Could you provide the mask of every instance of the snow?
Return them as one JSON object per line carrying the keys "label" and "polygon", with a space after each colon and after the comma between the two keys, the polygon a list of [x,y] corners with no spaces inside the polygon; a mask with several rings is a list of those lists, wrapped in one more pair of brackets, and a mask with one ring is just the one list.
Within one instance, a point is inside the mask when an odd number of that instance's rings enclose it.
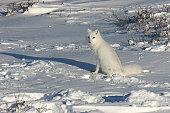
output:
{"label": "snow", "polygon": [[[13,113],[17,112],[36,113],[114,113],[169,113],[170,111],[170,54],[170,45],[169,43],[165,45],[158,42],[153,44],[147,41],[143,42],[138,42],[134,45],[130,46],[128,44],[128,34],[123,32],[114,25],[112,13],[113,10],[122,10],[129,9],[128,12],[133,14],[138,7],[139,6],[149,6],[160,7],[164,5],[170,5],[169,0],[125,0],[96,0],[92,1],[88,0],[35,0],[35,2],[40,1],[31,7],[30,6],[28,12],[13,14],[5,16],[1,15],[0,18],[0,75],[0,113],[4,113],[9,112]],[[98,28],[104,38],[115,49],[123,64],[139,64],[143,69],[143,73],[139,75],[122,76],[118,75],[107,76],[101,73],[97,74],[93,74],[89,71],[94,70],[96,61],[86,39],[86,30],[89,28],[94,30]],[[1,7],[0,8],[0,13],[3,13],[11,2],[27,2],[27,0],[18,0],[8,1],[0,0]],[[156,13],[155,16],[161,15],[166,13]],[[167,16],[170,12],[166,12]]]}
{"label": "snow", "polygon": [[[168,113],[166,110],[169,108],[165,107],[159,107],[161,108],[155,107],[130,107],[114,106],[74,106],[74,108],[76,112],[81,111],[91,113],[105,113],[103,112],[110,113],[146,113],[150,112],[148,113],[155,111],[161,111],[162,113],[166,111]],[[162,110],[163,109],[165,110]]]}
{"label": "snow", "polygon": [[165,96],[160,96],[159,94],[155,94],[155,93],[144,90],[141,90],[137,91],[132,91],[130,96],[129,98],[129,102],[132,103],[132,106],[146,106],[157,107],[164,106],[168,106],[168,98]]}

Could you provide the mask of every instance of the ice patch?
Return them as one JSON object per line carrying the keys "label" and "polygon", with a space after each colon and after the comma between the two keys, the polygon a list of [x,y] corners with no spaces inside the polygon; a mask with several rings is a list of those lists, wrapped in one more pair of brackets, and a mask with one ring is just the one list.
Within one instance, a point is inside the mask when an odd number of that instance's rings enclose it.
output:
{"label": "ice patch", "polygon": [[140,90],[138,91],[132,91],[130,96],[129,98],[129,102],[130,102],[132,106],[138,106],[151,107],[155,107],[168,106],[170,103],[170,102],[167,97],[163,96],[159,96],[161,95],[148,91],[144,90]]}

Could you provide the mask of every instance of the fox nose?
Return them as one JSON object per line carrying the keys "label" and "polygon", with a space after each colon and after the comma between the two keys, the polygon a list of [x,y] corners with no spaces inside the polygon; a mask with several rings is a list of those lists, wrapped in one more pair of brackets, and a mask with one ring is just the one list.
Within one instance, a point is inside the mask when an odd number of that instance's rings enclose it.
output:
{"label": "fox nose", "polygon": [[89,43],[91,43],[90,40]]}

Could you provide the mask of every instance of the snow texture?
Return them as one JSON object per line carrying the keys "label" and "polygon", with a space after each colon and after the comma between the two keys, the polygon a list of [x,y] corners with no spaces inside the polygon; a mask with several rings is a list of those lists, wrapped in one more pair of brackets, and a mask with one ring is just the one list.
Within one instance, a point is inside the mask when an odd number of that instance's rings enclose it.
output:
{"label": "snow texture", "polygon": [[[33,7],[29,6],[29,11],[22,12],[27,5],[20,8],[20,5],[16,6],[17,11],[10,13],[13,7],[10,3],[16,4],[28,2],[25,0],[0,0],[0,86],[0,113],[74,113],[157,113],[170,113],[170,44],[162,44],[158,42],[153,44],[148,41],[142,42],[138,41],[136,45],[128,46],[128,39],[129,35],[116,27],[113,18],[113,10],[117,10],[122,11],[126,10],[130,13],[133,14],[138,7],[145,7],[147,6],[157,8],[170,5],[169,0],[114,0],[56,0],[33,0]],[[143,69],[142,74],[123,76],[116,74],[109,76],[104,75],[100,70],[98,74],[93,74],[89,71],[94,70],[96,61],[86,39],[86,31],[88,28],[93,30],[97,29],[101,32],[102,36],[116,51],[123,65],[130,64],[139,64]],[[135,32],[135,38],[141,37],[140,32]],[[157,16],[164,14],[160,12],[154,15]],[[169,16],[169,12],[165,14]],[[118,14],[121,16],[124,14]]]}

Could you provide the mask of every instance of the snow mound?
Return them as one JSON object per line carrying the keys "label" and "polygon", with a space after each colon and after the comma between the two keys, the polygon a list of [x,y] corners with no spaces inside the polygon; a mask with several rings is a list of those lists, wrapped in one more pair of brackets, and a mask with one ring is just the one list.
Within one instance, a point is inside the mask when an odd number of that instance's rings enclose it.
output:
{"label": "snow mound", "polygon": [[[3,104],[1,102],[0,107],[0,108],[4,108],[7,104],[7,110],[11,111],[15,111],[17,110],[22,111],[28,110],[28,112],[35,113],[39,110],[49,113],[57,112],[58,113],[64,113],[71,109],[72,108],[68,108],[68,106],[77,105],[91,104],[102,103],[104,102],[104,100],[101,96],[92,94],[88,92],[83,92],[79,90],[69,89],[62,89],[57,92],[49,93],[50,94],[36,93],[19,93],[6,95],[6,96],[2,98]],[[16,108],[16,106],[20,106],[20,109]]]}
{"label": "snow mound", "polygon": [[111,44],[112,47],[120,47],[120,44],[114,43],[116,44]]}
{"label": "snow mound", "polygon": [[166,51],[168,50],[169,52],[168,48],[169,47],[165,45],[161,45],[159,46],[151,46],[145,49],[147,51],[155,52]]}
{"label": "snow mound", "polygon": [[156,94],[152,92],[144,90],[141,90],[137,91],[131,91],[131,94],[129,98],[129,102],[133,105],[131,106],[138,106],[151,107],[155,107],[168,106],[169,102],[168,103],[168,98],[164,96],[162,96],[158,94]]}
{"label": "snow mound", "polygon": [[134,77],[130,77],[120,76],[116,76],[114,77],[113,78],[114,82],[123,83],[132,84],[136,84],[139,83],[137,84],[141,83],[145,83],[145,81],[139,79]]}
{"label": "snow mound", "polygon": [[67,89],[69,90],[61,90],[61,91],[50,94],[45,94],[43,98],[45,99],[43,100],[57,100],[59,102],[60,100],[63,104],[68,105],[86,104],[89,103],[102,103],[104,100],[100,97],[102,96],[94,95],[92,94],[87,92],[83,92],[79,90],[78,91],[71,89]]}
{"label": "snow mound", "polygon": [[151,44],[150,44],[147,42],[138,42],[136,45],[128,47],[124,47],[123,50],[128,50],[126,49],[135,50],[133,49],[138,50],[137,48],[138,48],[145,51],[156,52],[161,52],[165,51],[169,52],[170,50],[170,44],[168,43],[167,45],[159,43]]}
{"label": "snow mound", "polygon": [[30,9],[29,7],[29,11],[24,13],[24,14],[29,15],[27,14],[32,15],[38,15],[48,13],[53,11],[57,9],[57,7],[56,9],[57,5],[52,7],[45,4],[46,5],[42,4],[35,4],[37,5],[33,5]]}
{"label": "snow mound", "polygon": [[29,101],[41,99],[39,98],[44,95],[41,93],[17,93],[15,94],[10,94],[2,98],[3,101],[10,102],[14,102],[18,100],[21,100],[19,101],[24,100],[22,101],[26,100]]}

